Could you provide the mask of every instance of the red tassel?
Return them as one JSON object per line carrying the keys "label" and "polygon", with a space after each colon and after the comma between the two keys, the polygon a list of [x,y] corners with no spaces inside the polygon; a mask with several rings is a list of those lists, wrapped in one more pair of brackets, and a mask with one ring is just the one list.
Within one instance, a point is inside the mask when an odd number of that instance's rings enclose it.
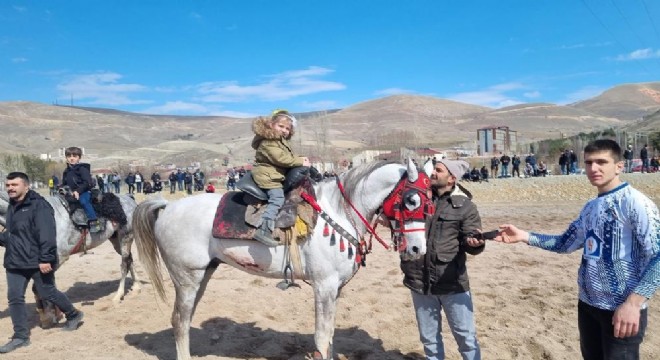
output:
{"label": "red tassel", "polygon": [[323,230],[323,234],[324,238],[325,236],[329,236],[330,234],[328,223],[325,223]]}
{"label": "red tassel", "polygon": [[345,250],[345,246],[343,237],[340,237],[340,252],[344,252]]}
{"label": "red tassel", "polygon": [[336,244],[336,240],[335,231],[333,228],[332,234],[330,236],[330,245],[333,246]]}
{"label": "red tassel", "polygon": [[361,264],[362,260],[361,254],[360,251],[357,251],[356,258],[355,256],[355,261],[356,263]]}

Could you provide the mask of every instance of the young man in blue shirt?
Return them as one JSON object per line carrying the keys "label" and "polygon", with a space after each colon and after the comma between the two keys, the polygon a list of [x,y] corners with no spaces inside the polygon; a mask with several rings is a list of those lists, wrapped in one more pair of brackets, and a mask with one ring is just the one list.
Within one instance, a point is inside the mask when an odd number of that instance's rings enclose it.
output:
{"label": "young man in blue shirt", "polygon": [[589,201],[567,231],[560,235],[548,235],[523,231],[510,224],[500,225],[500,234],[495,240],[507,243],[524,242],[536,247],[559,253],[567,253],[583,249],[582,261],[578,273],[579,296],[578,311],[578,322],[581,352],[584,359],[639,359],[639,350],[647,324],[647,302],[660,285],[660,217],[657,206],[647,197],[619,178],[624,169],[624,163],[620,146],[614,140],[602,139],[588,144],[584,151],[586,174],[591,184],[598,189],[598,197]]}

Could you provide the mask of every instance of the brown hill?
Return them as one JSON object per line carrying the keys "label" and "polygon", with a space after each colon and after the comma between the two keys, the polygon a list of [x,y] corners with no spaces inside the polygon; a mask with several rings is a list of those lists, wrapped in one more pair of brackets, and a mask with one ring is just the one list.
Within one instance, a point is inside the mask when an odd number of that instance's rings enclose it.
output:
{"label": "brown hill", "polygon": [[660,109],[660,82],[648,82],[650,83],[627,84],[614,87],[593,98],[569,105],[571,107],[587,111],[608,117],[616,118],[624,120],[639,120],[645,115],[656,111]]}
{"label": "brown hill", "polygon": [[[476,129],[487,126],[508,126],[517,132],[524,142],[575,134],[596,129],[633,124],[628,120],[603,115],[616,99],[625,100],[627,114],[633,111],[640,113],[652,108],[648,89],[660,89],[660,83],[621,86],[592,100],[569,106],[535,103],[494,109],[425,96],[399,95],[362,102],[344,109],[300,114],[296,114],[300,119],[294,144],[300,152],[312,156],[316,155],[331,160],[351,155],[359,149],[393,147],[408,145],[439,147],[462,145],[469,147],[474,145]],[[254,154],[250,146],[252,135],[251,126],[252,119],[149,115],[130,113],[109,109],[66,107],[25,102],[0,102],[0,153],[5,152],[57,155],[57,149],[74,145],[86,148],[87,160],[93,162],[96,167],[110,167],[140,159],[146,163],[176,163],[181,165],[194,161],[201,161],[214,166],[226,156],[233,163],[249,162]],[[649,120],[645,128],[658,129],[657,122]]]}

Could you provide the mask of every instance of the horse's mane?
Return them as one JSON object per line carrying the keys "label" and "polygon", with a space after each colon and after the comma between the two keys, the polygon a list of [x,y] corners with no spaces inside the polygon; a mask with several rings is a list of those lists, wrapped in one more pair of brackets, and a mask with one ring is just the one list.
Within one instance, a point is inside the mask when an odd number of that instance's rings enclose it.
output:
{"label": "horse's mane", "polygon": [[343,174],[340,178],[341,180],[347,195],[350,198],[354,198],[355,194],[358,190],[358,185],[362,180],[366,178],[374,172],[379,169],[387,165],[399,163],[395,161],[378,161],[356,167]]}

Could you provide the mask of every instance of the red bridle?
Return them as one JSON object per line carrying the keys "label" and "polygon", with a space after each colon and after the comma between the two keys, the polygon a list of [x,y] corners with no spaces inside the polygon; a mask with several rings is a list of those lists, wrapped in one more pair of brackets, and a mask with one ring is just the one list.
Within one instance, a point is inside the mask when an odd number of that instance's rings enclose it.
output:
{"label": "red bridle", "polygon": [[[413,232],[426,231],[425,227],[406,229],[404,226],[406,222],[417,221],[425,223],[427,217],[432,215],[435,210],[435,206],[432,200],[432,196],[430,180],[426,173],[419,171],[417,179],[413,182],[409,181],[407,174],[399,181],[392,192],[383,202],[383,213],[390,221],[394,221],[396,226],[392,227],[393,238],[400,251],[408,245],[404,234]],[[419,206],[411,210],[406,205],[406,199],[414,195],[418,195],[421,202]]]}

